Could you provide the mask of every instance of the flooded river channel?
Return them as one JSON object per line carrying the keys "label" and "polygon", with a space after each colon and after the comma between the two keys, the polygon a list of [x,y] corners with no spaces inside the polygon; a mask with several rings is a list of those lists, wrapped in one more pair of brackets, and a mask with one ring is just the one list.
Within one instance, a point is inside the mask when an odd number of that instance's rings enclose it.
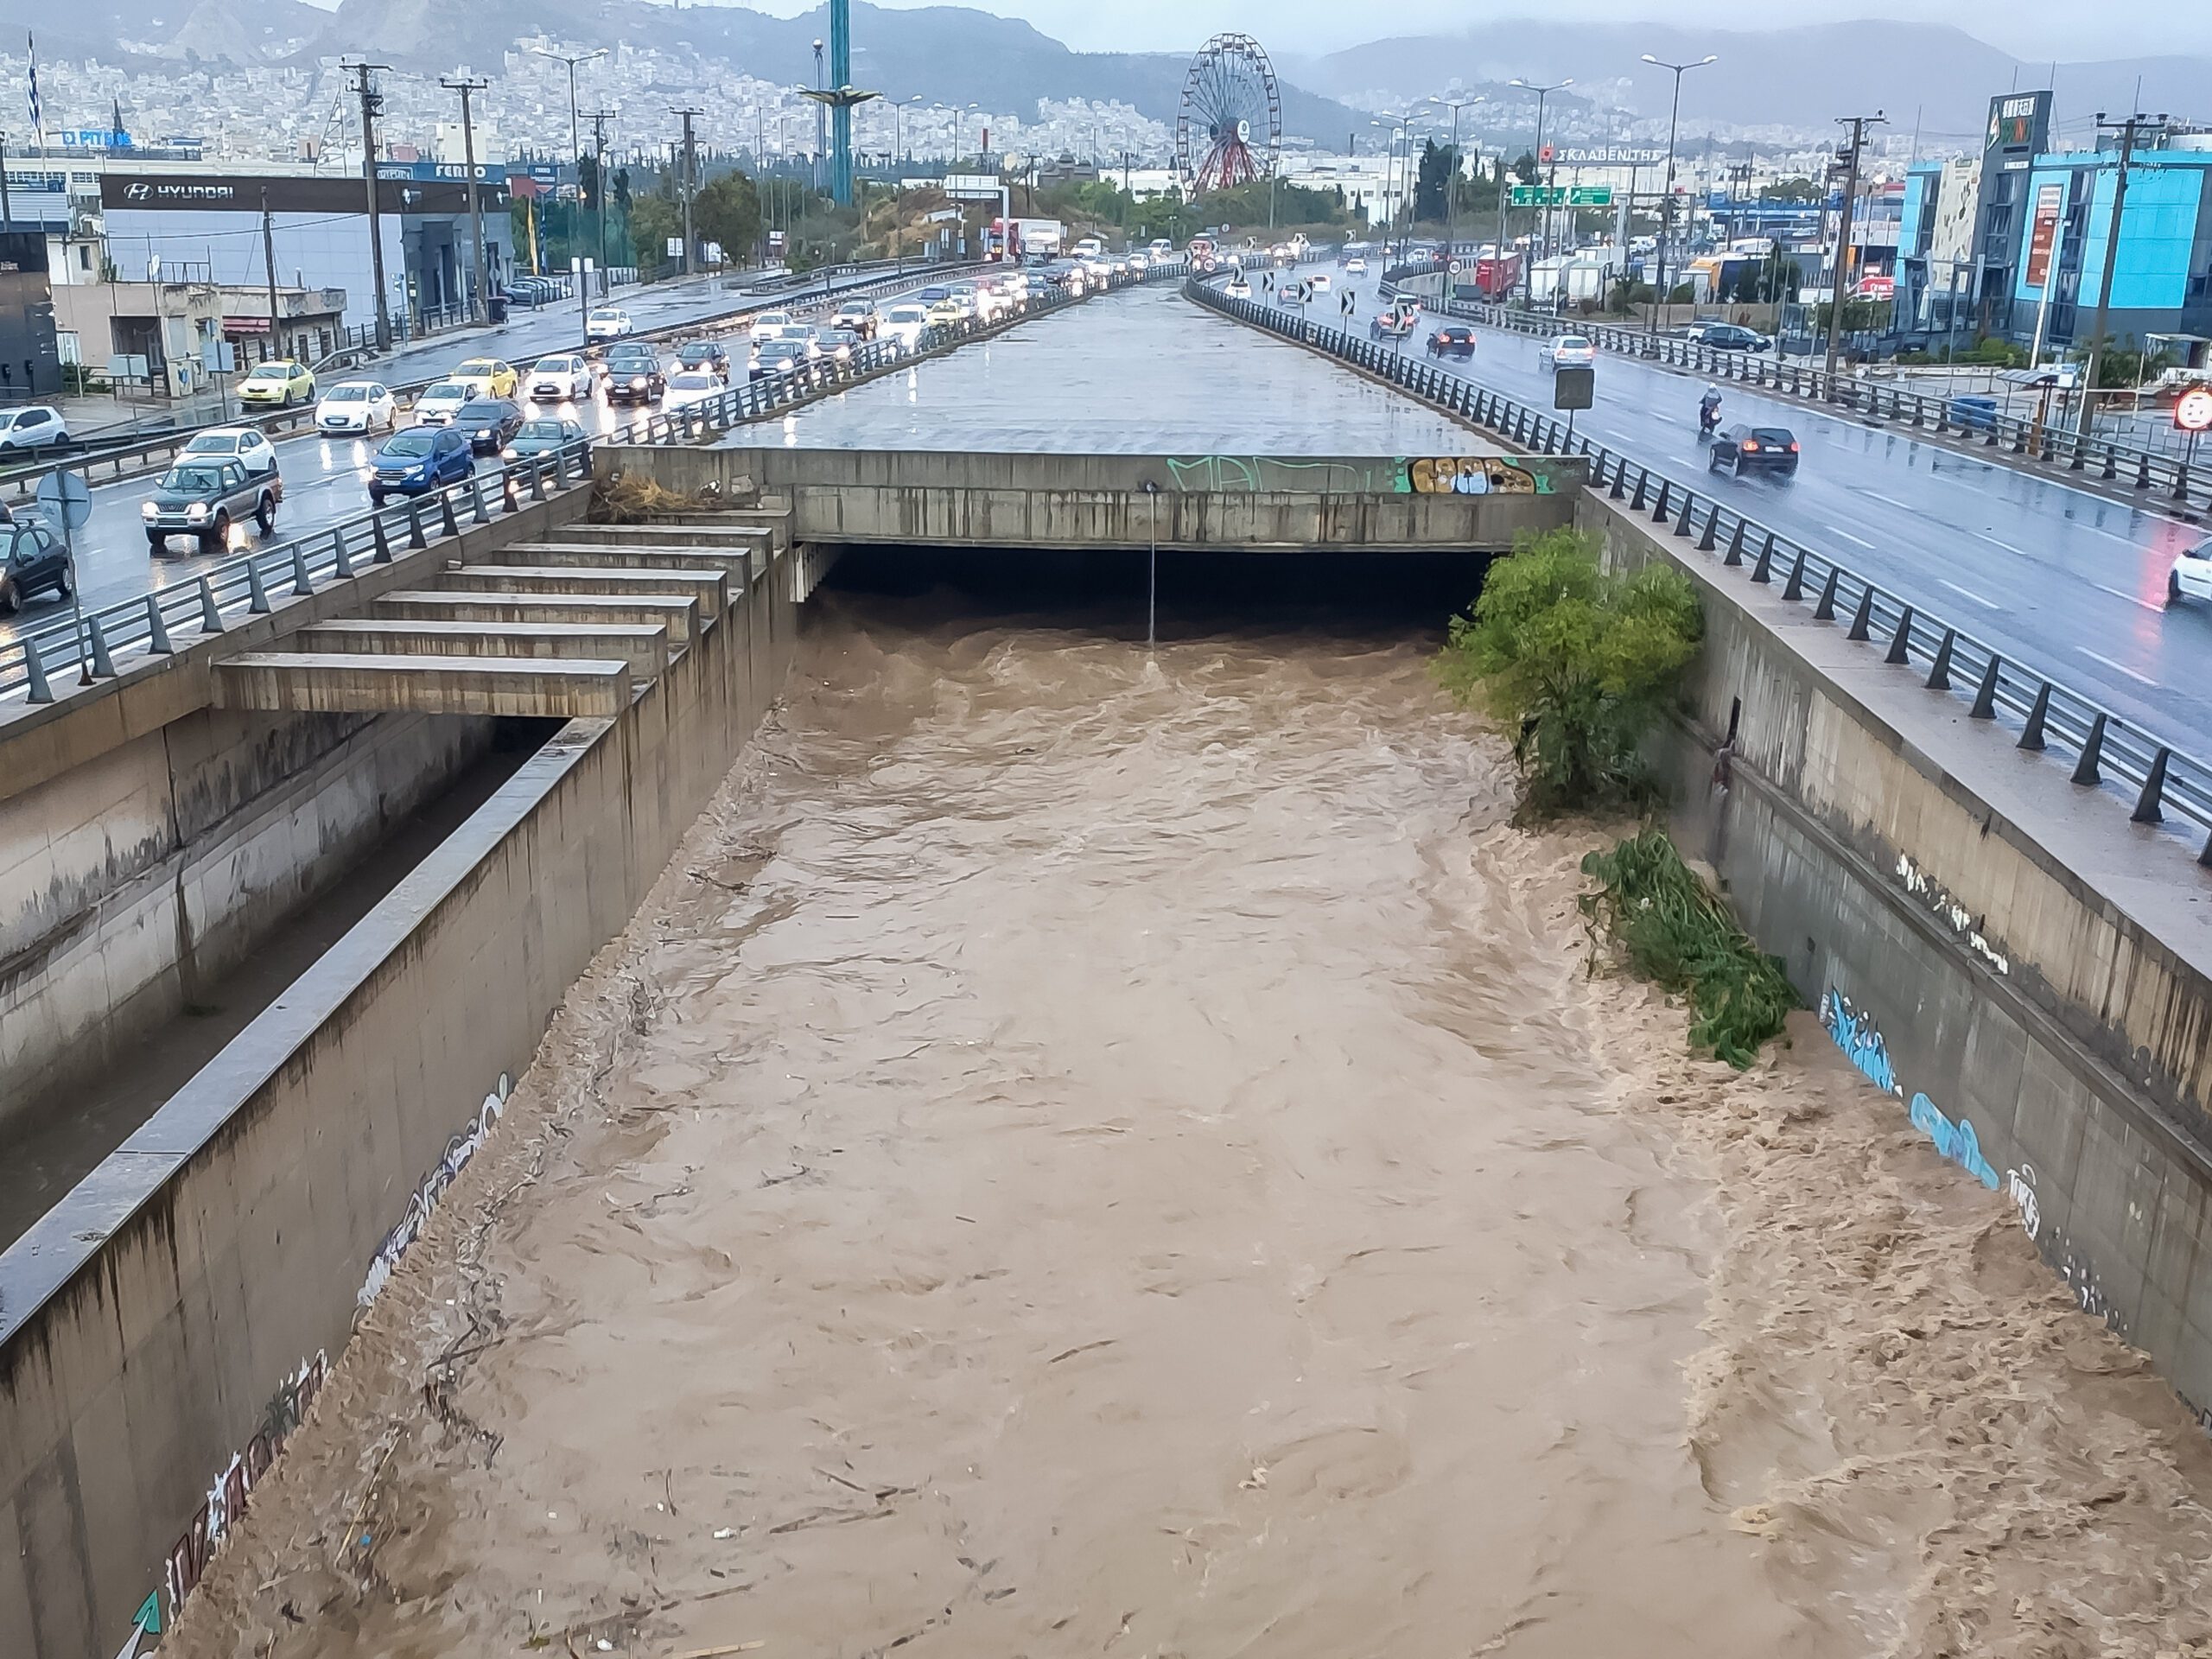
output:
{"label": "flooded river channel", "polygon": [[1170,607],[1154,654],[1135,609],[848,587],[821,601],[786,697],[632,929],[575,990],[498,1133],[390,1285],[162,1653],[314,1659],[557,1656],[1521,1656],[1532,1659],[2206,1653],[2212,1459],[2164,1386],[2053,1288],[2005,1203],[1944,1166],[1804,1020],[1776,1058],[1744,1078],[1684,1054],[1682,1014],[1638,987],[1587,975],[1574,862],[1596,831],[1514,830],[1506,757],[1427,677],[1434,616],[1242,622]]}

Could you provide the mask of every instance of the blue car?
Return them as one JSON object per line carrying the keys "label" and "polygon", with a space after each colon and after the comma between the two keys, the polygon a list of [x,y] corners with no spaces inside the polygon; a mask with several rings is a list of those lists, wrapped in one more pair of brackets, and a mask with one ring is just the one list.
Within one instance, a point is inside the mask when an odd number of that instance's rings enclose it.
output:
{"label": "blue car", "polygon": [[475,466],[469,435],[451,427],[416,426],[403,429],[391,437],[376,454],[368,470],[367,488],[372,505],[380,507],[388,494],[420,495],[472,476]]}

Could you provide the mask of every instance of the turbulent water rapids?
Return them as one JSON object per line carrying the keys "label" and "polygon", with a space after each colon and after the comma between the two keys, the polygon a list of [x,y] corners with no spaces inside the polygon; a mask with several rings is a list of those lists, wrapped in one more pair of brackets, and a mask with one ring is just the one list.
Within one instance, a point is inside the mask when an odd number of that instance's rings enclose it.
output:
{"label": "turbulent water rapids", "polygon": [[780,705],[631,928],[575,989],[498,1132],[392,1281],[162,1649],[164,1659],[699,1655],[1516,1656],[2154,1656],[2212,1652],[2212,1458],[2193,1422],[2144,1363],[2059,1294],[2004,1203],[1943,1164],[1806,1020],[1749,1076],[1687,1057],[1681,1011],[1587,964],[1574,863],[1598,831],[1515,830],[1503,753],[1430,684],[1426,626],[1296,621],[1168,631],[1154,655],[1126,620],[850,591],[829,597]]}

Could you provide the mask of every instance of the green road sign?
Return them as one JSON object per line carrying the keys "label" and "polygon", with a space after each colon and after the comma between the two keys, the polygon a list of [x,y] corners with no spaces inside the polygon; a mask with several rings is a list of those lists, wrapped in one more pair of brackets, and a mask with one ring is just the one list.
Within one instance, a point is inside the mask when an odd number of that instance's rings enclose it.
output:
{"label": "green road sign", "polygon": [[1573,187],[1515,185],[1509,188],[1509,206],[1523,207],[1571,206],[1580,207],[1600,207],[1611,206],[1613,188],[1610,186]]}

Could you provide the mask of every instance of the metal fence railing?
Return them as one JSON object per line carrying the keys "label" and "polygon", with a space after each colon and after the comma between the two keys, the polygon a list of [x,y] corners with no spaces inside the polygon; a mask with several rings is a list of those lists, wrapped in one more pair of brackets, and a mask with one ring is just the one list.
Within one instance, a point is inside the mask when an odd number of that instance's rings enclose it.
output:
{"label": "metal fence railing", "polygon": [[[988,319],[974,318],[926,328],[912,346],[886,336],[866,341],[844,359],[817,359],[791,372],[741,383],[677,408],[654,410],[626,429],[623,435],[634,443],[661,444],[692,442],[846,388],[890,368],[907,364],[1077,302],[1079,296],[1050,286],[1017,307]],[[1109,278],[1104,287],[1116,289],[1182,277],[1186,270],[1180,262]],[[850,294],[849,289],[834,291],[838,298]]]}
{"label": "metal fence railing", "polygon": [[1999,410],[1960,394],[1929,395],[1843,372],[1830,376],[1813,363],[1780,360],[1758,353],[1714,349],[1694,340],[1614,325],[1537,315],[1505,307],[1454,300],[1443,305],[1445,314],[1535,337],[1572,331],[1605,350],[1857,414],[1936,436],[1949,436],[1978,443],[1996,460],[2033,461],[2137,491],[2150,499],[2199,509],[2212,508],[2212,465],[2193,467],[2187,454],[2170,454]]}
{"label": "metal fence railing", "polygon": [[544,498],[549,490],[588,484],[591,476],[590,444],[587,440],[545,455],[520,459],[431,493],[410,498],[282,542],[240,554],[137,597],[83,611],[81,634],[75,614],[67,613],[22,628],[0,645],[0,701],[51,702],[58,682],[97,683],[116,677],[118,661],[172,653],[178,641],[223,633],[238,617],[270,613],[276,597],[305,597],[336,581],[350,580],[367,566],[391,562],[395,550],[416,550]]}
{"label": "metal fence railing", "polygon": [[1584,457],[1590,462],[1590,485],[1749,581],[1779,588],[1783,601],[1811,605],[1814,620],[1841,625],[1847,639],[1883,652],[1885,662],[1968,705],[1969,718],[1997,721],[2016,733],[2018,748],[2047,754],[2070,766],[2073,782],[2130,805],[2132,821],[2204,837],[2198,862],[2212,866],[2212,767],[2142,723],[2122,717],[2044,671],[2013,659],[1955,625],[1891,592],[1828,555],[1789,538],[1732,506],[1580,435],[1570,435],[1567,422],[1382,344],[1248,302],[1230,300],[1195,279],[1184,290],[1194,301],[1354,365],[1534,453]]}

